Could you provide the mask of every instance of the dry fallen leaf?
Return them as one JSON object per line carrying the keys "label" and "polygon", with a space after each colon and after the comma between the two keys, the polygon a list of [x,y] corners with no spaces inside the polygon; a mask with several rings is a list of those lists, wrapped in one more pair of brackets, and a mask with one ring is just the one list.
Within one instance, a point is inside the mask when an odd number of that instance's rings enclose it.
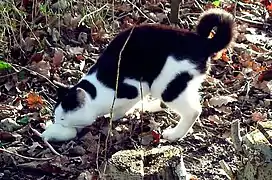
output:
{"label": "dry fallen leaf", "polygon": [[41,108],[44,104],[42,98],[42,97],[37,94],[33,92],[32,92],[30,93],[29,93],[27,97],[27,101],[29,108],[35,109],[36,108]]}
{"label": "dry fallen leaf", "polygon": [[212,115],[208,117],[208,120],[212,123],[217,124],[221,125],[219,124],[224,124],[224,123],[219,116],[215,115]]}
{"label": "dry fallen leaf", "polygon": [[5,142],[3,141],[10,142],[17,140],[16,139],[16,138],[12,133],[3,131],[0,131],[0,142]]}
{"label": "dry fallen leaf", "polygon": [[58,67],[62,65],[61,64],[64,58],[64,54],[63,50],[59,49],[61,48],[56,48],[55,51],[53,59],[53,62],[54,66]]}
{"label": "dry fallen leaf", "polygon": [[218,97],[213,97],[209,100],[209,104],[212,106],[217,107],[221,107],[219,106],[225,105],[231,102],[237,101],[237,99],[233,97],[229,96],[216,96]]}
{"label": "dry fallen leaf", "polygon": [[251,117],[252,115],[252,120],[255,121],[262,121],[266,119],[267,118],[267,114],[265,113],[263,114],[259,112],[256,112],[252,113]]}
{"label": "dry fallen leaf", "polygon": [[41,74],[48,78],[50,77],[50,71],[51,67],[49,63],[49,62],[43,60],[37,63],[34,60],[31,64],[29,68],[32,70]]}

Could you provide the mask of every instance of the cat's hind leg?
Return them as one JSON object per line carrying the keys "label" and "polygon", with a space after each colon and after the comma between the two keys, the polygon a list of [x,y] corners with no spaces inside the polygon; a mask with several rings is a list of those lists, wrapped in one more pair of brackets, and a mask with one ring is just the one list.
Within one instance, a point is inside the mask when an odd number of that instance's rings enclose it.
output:
{"label": "cat's hind leg", "polygon": [[170,103],[166,103],[167,105],[177,113],[180,115],[180,119],[177,125],[173,128],[171,128],[164,130],[163,134],[163,138],[167,139],[170,141],[174,141],[182,138],[186,135],[189,130],[193,125],[196,120],[199,116],[201,112],[201,107],[200,103],[196,101],[193,104],[192,100],[191,102],[187,102],[190,101],[182,98],[182,97],[180,98],[179,98]]}
{"label": "cat's hind leg", "polygon": [[201,113],[202,109],[198,92],[199,82],[198,82],[193,79],[185,86],[185,89],[178,94],[176,90],[170,86],[170,88],[166,89],[162,95],[162,99],[169,108],[170,108],[180,115],[180,119],[177,125],[173,128],[171,128],[164,130],[163,134],[163,138],[167,139],[170,141],[174,141],[183,138],[187,133]]}

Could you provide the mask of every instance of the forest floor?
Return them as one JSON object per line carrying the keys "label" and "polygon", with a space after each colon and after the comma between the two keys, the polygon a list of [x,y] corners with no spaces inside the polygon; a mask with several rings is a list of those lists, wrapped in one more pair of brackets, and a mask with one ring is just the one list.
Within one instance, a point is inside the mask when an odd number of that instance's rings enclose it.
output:
{"label": "forest floor", "polygon": [[[87,133],[76,139],[62,143],[50,143],[55,150],[64,156],[56,156],[31,128],[35,129],[41,133],[45,123],[52,121],[52,111],[56,98],[56,90],[53,83],[58,82],[68,85],[74,85],[95,62],[101,52],[115,35],[123,29],[140,23],[154,23],[169,24],[170,4],[168,0],[116,1],[59,0],[43,1],[21,0],[7,1],[0,1],[0,89],[0,179],[37,179],[41,180],[50,179],[77,179],[82,172],[94,173],[92,179],[96,179],[97,169],[104,160],[119,150],[134,149],[140,147],[153,147],[170,144],[184,148],[184,160],[187,171],[198,179],[227,179],[218,161],[223,160],[235,171],[241,160],[234,148],[230,138],[230,125],[233,120],[240,119],[242,135],[256,129],[256,122],[272,120],[272,16],[272,5],[269,0],[227,0],[217,1],[191,0],[183,1],[180,6],[179,27],[194,30],[198,16],[205,10],[214,7],[222,8],[235,15],[237,24],[237,38],[232,48],[213,58],[211,72],[203,84],[201,91],[203,110],[200,119],[193,127],[193,132],[189,134],[180,142],[170,143],[165,141],[155,142],[156,134],[153,130],[160,131],[173,124],[176,114],[167,110],[154,113],[135,113],[118,122],[113,122],[112,135],[105,149],[105,142],[108,129],[108,121],[99,118],[96,123],[89,127]],[[54,157],[50,161],[46,159]]]}

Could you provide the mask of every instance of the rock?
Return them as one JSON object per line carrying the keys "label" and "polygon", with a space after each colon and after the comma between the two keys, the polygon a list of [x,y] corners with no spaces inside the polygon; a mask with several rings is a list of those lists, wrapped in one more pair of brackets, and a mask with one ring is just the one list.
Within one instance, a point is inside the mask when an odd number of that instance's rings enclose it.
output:
{"label": "rock", "polygon": [[138,150],[128,150],[118,151],[117,153],[113,154],[107,166],[106,175],[107,175],[106,179],[119,180],[139,180],[143,178],[144,174],[144,168],[143,161],[144,151],[140,149]]}
{"label": "rock", "polygon": [[[245,180],[243,179],[252,180],[270,180],[272,176],[272,148],[271,144],[268,140],[267,138],[272,139],[272,121],[269,121],[265,122],[259,122],[259,127],[262,126],[261,127],[248,134],[243,137],[243,141],[247,147],[245,160],[244,165],[241,166],[238,171],[237,178],[239,180]],[[266,138],[265,135],[270,137]]]}
{"label": "rock", "polygon": [[170,179],[173,180],[184,180],[188,178],[183,162],[182,155],[182,150],[176,147],[170,146],[164,146],[157,148],[153,148],[149,150],[145,149],[133,150],[126,150],[120,151],[114,154],[109,161],[106,171],[107,176],[106,179],[131,180],[139,180],[145,178],[149,179],[153,179],[159,177],[166,180]]}

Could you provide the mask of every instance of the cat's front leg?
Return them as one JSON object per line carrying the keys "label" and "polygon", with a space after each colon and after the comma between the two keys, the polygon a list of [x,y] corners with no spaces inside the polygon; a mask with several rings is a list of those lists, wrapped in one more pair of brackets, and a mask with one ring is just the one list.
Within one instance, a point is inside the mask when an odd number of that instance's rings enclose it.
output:
{"label": "cat's front leg", "polygon": [[[134,98],[136,99],[122,100],[124,99],[120,100],[119,101],[118,99],[116,104],[119,104],[118,107],[114,108],[113,113],[113,115],[112,120],[115,121],[120,119],[124,117],[129,110],[137,103],[138,99],[139,98]],[[107,115],[110,117],[110,114]],[[121,104],[123,105],[120,105]]]}

